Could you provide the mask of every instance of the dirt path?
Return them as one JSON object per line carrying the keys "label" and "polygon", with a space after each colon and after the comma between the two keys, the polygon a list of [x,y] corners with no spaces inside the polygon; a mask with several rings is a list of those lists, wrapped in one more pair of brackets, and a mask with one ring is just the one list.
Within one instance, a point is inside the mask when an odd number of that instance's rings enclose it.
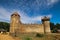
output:
{"label": "dirt path", "polygon": [[17,38],[14,38],[8,35],[0,34],[0,40],[21,40]]}

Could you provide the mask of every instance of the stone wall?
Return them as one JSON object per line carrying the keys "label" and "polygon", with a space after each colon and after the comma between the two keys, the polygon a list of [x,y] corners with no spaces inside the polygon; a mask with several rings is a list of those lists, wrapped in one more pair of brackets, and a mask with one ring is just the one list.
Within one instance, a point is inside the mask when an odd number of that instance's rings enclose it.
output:
{"label": "stone wall", "polygon": [[20,26],[20,32],[25,32],[26,33],[33,32],[40,33],[44,33],[44,28],[43,24],[29,24],[31,25],[27,24],[23,24],[21,25]]}
{"label": "stone wall", "polygon": [[11,15],[11,19],[10,26],[10,33],[18,34],[21,33],[33,33],[31,32],[35,33],[39,33],[44,34],[45,32],[47,32],[45,33],[50,32],[50,19],[46,17],[45,16],[42,20],[42,24],[22,24],[20,20],[20,15],[17,13],[15,13]]}

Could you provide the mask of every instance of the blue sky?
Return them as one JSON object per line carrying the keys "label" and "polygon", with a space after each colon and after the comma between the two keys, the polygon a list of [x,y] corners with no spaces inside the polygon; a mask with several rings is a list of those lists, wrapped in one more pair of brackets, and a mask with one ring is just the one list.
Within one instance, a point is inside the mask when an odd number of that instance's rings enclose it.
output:
{"label": "blue sky", "polygon": [[41,23],[41,17],[46,16],[50,17],[50,21],[54,23],[60,23],[60,0],[0,0],[0,21],[9,22],[10,22],[10,15],[15,12],[18,12],[20,14],[21,18],[21,22],[24,23]]}

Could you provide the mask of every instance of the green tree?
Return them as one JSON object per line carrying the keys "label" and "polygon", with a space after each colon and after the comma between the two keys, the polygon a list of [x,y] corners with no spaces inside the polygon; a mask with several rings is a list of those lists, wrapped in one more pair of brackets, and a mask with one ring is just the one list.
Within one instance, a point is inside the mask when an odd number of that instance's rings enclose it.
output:
{"label": "green tree", "polygon": [[9,31],[10,25],[9,23],[5,22],[0,22],[0,29],[5,29],[3,30]]}
{"label": "green tree", "polygon": [[51,22],[50,23],[50,29],[53,30],[55,26],[55,24]]}
{"label": "green tree", "polygon": [[50,24],[51,32],[56,33],[58,28],[56,27],[58,26],[53,23],[51,21]]}
{"label": "green tree", "polygon": [[60,29],[60,24],[58,22],[55,26],[58,28],[56,29]]}

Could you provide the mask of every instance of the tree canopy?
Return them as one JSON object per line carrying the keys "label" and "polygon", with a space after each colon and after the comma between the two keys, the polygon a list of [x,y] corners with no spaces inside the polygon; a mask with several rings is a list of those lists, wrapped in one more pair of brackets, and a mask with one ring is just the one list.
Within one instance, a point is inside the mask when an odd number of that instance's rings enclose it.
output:
{"label": "tree canopy", "polygon": [[10,24],[6,22],[0,22],[0,29],[5,29],[3,30],[9,31]]}
{"label": "tree canopy", "polygon": [[53,33],[57,33],[58,31],[59,29],[60,31],[60,24],[59,23],[53,24],[55,23],[50,22],[50,29],[51,29]]}

